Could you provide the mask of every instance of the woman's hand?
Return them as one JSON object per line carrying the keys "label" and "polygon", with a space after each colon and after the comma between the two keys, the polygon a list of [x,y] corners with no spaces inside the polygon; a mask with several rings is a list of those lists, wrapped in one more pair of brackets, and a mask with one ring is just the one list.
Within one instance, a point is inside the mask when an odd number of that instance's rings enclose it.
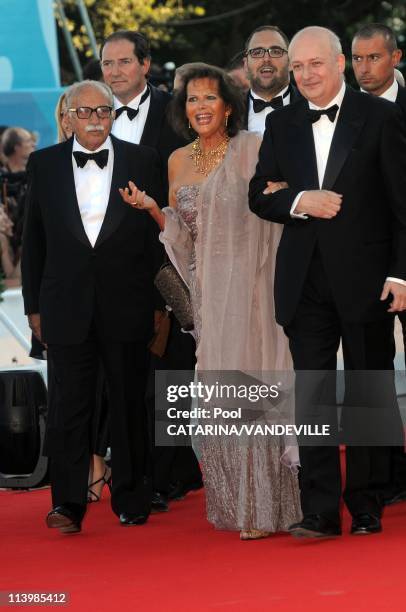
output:
{"label": "woman's hand", "polygon": [[288,184],[287,183],[283,181],[277,182],[267,181],[267,186],[265,190],[263,192],[264,195],[266,195],[274,193],[279,190],[282,189],[288,188]]}
{"label": "woman's hand", "polygon": [[125,202],[135,208],[142,210],[152,211],[153,209],[158,208],[158,206],[154,199],[147,195],[144,191],[140,191],[132,181],[128,182],[129,187],[123,188],[125,189],[119,188],[120,194]]}

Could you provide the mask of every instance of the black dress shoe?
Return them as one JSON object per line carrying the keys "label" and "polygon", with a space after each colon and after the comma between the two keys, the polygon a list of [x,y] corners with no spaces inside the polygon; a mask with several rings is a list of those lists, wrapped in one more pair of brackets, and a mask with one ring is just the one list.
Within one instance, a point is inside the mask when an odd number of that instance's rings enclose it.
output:
{"label": "black dress shoe", "polygon": [[406,501],[406,490],[399,490],[396,492],[392,492],[391,494],[387,494],[384,499],[384,506],[391,505],[405,501]]}
{"label": "black dress shoe", "polygon": [[120,523],[125,526],[140,525],[145,524],[149,516],[145,515],[138,515],[127,513],[121,513],[119,517]]}
{"label": "black dress shoe", "polygon": [[380,532],[382,531],[382,527],[380,518],[370,514],[360,514],[353,517],[351,528],[351,534],[356,535],[367,535]]}
{"label": "black dress shoe", "polygon": [[170,509],[169,508],[168,502],[166,496],[158,492],[159,491],[154,491],[152,495],[151,506],[151,512],[153,513],[162,512],[166,512]]}
{"label": "black dress shoe", "polygon": [[81,530],[81,523],[85,512],[79,505],[73,504],[67,504],[53,508],[53,510],[49,512],[46,518],[46,523],[49,528],[60,528],[61,533],[68,534],[79,533]]}
{"label": "black dress shoe", "polygon": [[294,537],[299,538],[319,538],[319,539],[336,537],[341,535],[341,529],[339,525],[331,521],[320,515],[308,515],[303,518],[303,520],[290,526],[289,531]]}
{"label": "black dress shoe", "polygon": [[188,492],[195,491],[203,488],[203,481],[199,480],[188,484],[186,484],[181,481],[177,481],[169,485],[169,490],[168,499],[171,500],[178,501],[184,499]]}

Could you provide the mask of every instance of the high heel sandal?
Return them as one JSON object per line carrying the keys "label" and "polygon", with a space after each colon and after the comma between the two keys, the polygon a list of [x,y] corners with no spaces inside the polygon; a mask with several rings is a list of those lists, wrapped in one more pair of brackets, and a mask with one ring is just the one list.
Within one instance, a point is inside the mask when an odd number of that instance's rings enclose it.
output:
{"label": "high heel sandal", "polygon": [[241,530],[240,535],[240,539],[243,540],[253,540],[266,538],[270,536],[272,532],[268,532],[255,529],[250,529],[248,530]]}
{"label": "high heel sandal", "polygon": [[[105,484],[107,485],[111,494],[112,485],[111,468],[108,478],[106,478],[109,468],[106,466],[103,476],[97,480],[89,484],[88,489],[88,495],[87,502],[92,503],[99,502],[101,498],[102,491]],[[93,486],[101,482],[103,483],[99,494],[92,490]]]}

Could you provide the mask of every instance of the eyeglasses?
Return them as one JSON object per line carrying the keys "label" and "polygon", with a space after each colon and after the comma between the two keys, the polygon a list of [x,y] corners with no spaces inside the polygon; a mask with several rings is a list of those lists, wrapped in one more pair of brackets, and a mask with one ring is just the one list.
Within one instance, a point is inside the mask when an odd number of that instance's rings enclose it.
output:
{"label": "eyeglasses", "polygon": [[258,47],[251,49],[247,51],[246,55],[250,55],[254,59],[260,59],[264,57],[267,52],[271,58],[278,58],[282,57],[286,53],[289,51],[278,46],[271,46],[273,47],[266,48],[262,47]]}
{"label": "eyeglasses", "polygon": [[75,112],[79,119],[89,119],[95,111],[98,118],[102,119],[111,117],[113,109],[111,106],[104,105],[100,106],[94,108],[83,106],[76,108],[72,108],[66,109],[70,112]]}

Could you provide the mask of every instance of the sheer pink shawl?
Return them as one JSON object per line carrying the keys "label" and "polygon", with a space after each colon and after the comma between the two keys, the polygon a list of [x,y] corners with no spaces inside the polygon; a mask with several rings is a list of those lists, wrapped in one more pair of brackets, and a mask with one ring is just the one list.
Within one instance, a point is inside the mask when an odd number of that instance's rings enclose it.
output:
{"label": "sheer pink shawl", "polygon": [[[282,231],[282,226],[261,220],[248,209],[248,187],[255,170],[261,139],[259,134],[243,131],[231,140],[224,160],[200,186],[197,202],[197,238],[195,244],[197,281],[200,286],[202,299],[200,306],[201,333],[196,355],[198,370],[237,370],[258,375],[263,382],[272,384],[276,382],[271,371],[279,370],[283,388],[292,390],[293,380],[292,363],[287,338],[275,319],[273,289],[276,254]],[[189,231],[179,214],[173,209],[165,208],[166,217],[165,230],[160,235],[170,258],[187,284],[193,244]],[[291,449],[292,439],[286,439],[286,452],[283,460],[290,465],[298,464],[297,447]],[[287,403],[282,410],[281,421],[293,423],[294,401],[292,392]]]}

